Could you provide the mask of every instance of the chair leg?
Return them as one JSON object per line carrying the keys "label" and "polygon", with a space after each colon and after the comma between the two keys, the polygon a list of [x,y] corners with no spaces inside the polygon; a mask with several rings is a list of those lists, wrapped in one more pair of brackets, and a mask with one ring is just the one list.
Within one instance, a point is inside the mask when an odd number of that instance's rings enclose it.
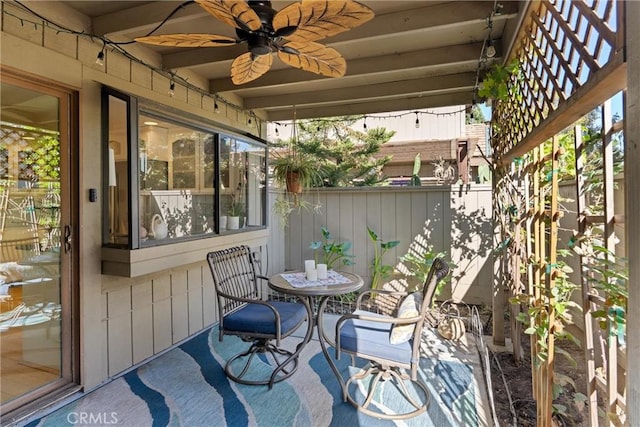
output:
{"label": "chair leg", "polygon": [[[430,399],[430,394],[425,385],[418,381],[411,380],[410,376],[396,368],[384,368],[377,364],[373,364],[367,368],[364,368],[350,377],[345,384],[343,391],[343,397],[348,401],[359,411],[369,416],[381,419],[398,420],[408,419],[419,415],[425,412],[428,406]],[[392,414],[388,414],[375,410],[369,409],[371,405],[375,406],[383,406],[384,402],[376,402],[375,397],[378,386],[383,382],[395,383],[400,394],[414,409],[407,412]],[[353,383],[368,377],[372,377],[368,389],[367,394],[361,404],[356,400],[349,391],[349,386]],[[419,400],[412,396],[406,384],[407,380],[416,386],[417,394],[422,394],[423,398]]]}
{"label": "chair leg", "polygon": [[[298,357],[291,358],[294,353],[287,350],[281,349],[272,344],[266,339],[262,339],[254,342],[247,350],[232,357],[226,362],[224,370],[226,375],[235,382],[247,385],[268,385],[270,389],[274,383],[279,382],[291,376],[296,370],[298,366]],[[249,379],[244,376],[248,373],[254,357],[259,353],[270,354],[276,364],[267,379]],[[237,374],[233,372],[232,365],[234,362],[245,358],[242,369]],[[279,360],[278,355],[287,357],[284,361]]]}

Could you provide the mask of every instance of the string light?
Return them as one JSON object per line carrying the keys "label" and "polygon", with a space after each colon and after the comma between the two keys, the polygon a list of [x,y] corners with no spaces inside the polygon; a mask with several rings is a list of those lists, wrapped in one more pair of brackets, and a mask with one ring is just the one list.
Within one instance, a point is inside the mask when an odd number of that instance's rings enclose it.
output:
{"label": "string light", "polygon": [[488,60],[494,58],[497,53],[492,35],[493,21],[494,16],[500,15],[503,7],[503,5],[494,0],[494,5],[489,15],[486,19],[487,23],[487,34],[483,42],[482,48],[478,62],[478,65],[476,69],[475,84],[473,94],[472,104],[477,104],[477,93],[480,88],[480,76],[482,71],[486,68]]}
{"label": "string light", "polygon": [[486,52],[486,54],[487,58],[491,58],[495,57],[496,53],[496,49],[491,39],[489,39],[487,43]]}
{"label": "string light", "polygon": [[97,57],[95,63],[100,66],[102,67],[104,66],[104,62],[105,52],[106,43],[103,42],[103,46],[101,50],[98,52]]}
{"label": "string light", "polygon": [[[239,111],[243,111],[242,107],[218,95],[215,95],[195,85],[190,83],[184,78],[177,74],[170,72],[165,69],[148,63],[130,53],[126,50],[122,48],[122,45],[134,44],[136,41],[118,42],[110,40],[104,36],[81,31],[74,30],[59,24],[47,18],[31,9],[20,1],[16,0],[14,3],[27,12],[38,19],[37,21],[27,19],[16,15],[9,10],[5,9],[1,10],[2,15],[15,18],[23,27],[25,23],[34,25],[36,29],[40,26],[54,30],[58,34],[68,34],[87,39],[94,43],[96,39],[102,40],[103,46],[96,58],[96,64],[103,66],[104,64],[106,47],[110,46],[113,51],[116,51],[128,59],[172,80],[175,88],[175,80],[188,89],[198,93],[204,96],[212,97],[215,101],[214,108],[220,102],[227,106]],[[167,22],[169,18],[185,7],[194,2],[186,1],[177,7],[159,24],[151,31],[146,35],[149,35],[154,32]],[[256,116],[256,125],[259,126],[260,119]],[[218,113],[221,109],[218,107]]]}
{"label": "string light", "polygon": [[[416,116],[416,129],[421,126],[419,116],[423,115],[439,117],[455,116],[463,113],[466,114],[467,110],[467,107],[458,110],[445,112],[421,111],[410,111],[393,114],[386,114],[367,115],[347,117],[333,117],[314,119],[308,119],[304,120],[305,124],[308,126],[316,125],[316,130],[320,132],[322,126],[338,123],[345,123],[350,125],[359,120],[364,120],[363,127],[366,133],[368,126],[365,120],[372,119],[378,120],[395,119],[399,119],[408,115],[412,114]],[[279,127],[287,127],[292,125],[291,122],[271,122],[275,129],[274,133],[276,138],[280,136]]]}

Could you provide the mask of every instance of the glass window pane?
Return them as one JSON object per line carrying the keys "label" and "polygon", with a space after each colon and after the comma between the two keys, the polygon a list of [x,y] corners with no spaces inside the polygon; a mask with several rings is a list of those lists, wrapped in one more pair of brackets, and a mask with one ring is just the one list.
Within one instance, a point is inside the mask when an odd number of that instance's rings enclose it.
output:
{"label": "glass window pane", "polygon": [[228,136],[221,136],[220,151],[221,164],[220,168],[221,194],[221,230],[226,223],[226,229],[231,230],[253,226],[265,226],[264,209],[266,197],[265,177],[266,159],[264,146]]}
{"label": "glass window pane", "polygon": [[129,241],[128,206],[130,184],[128,176],[128,140],[127,131],[128,127],[127,102],[113,96],[109,95],[108,112],[109,119],[108,140],[108,177],[109,194],[108,203],[109,225],[109,243],[121,245],[128,245]]}
{"label": "glass window pane", "polygon": [[213,181],[215,174],[215,152],[213,135],[196,129],[148,115],[142,114],[139,121],[140,201],[140,233],[141,245],[150,245],[161,241],[215,232],[214,216],[215,196]]}

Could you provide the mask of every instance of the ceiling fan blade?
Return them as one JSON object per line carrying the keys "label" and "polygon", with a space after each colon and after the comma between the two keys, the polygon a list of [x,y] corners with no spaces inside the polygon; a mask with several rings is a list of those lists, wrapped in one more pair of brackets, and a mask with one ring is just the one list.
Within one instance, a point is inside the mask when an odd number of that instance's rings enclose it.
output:
{"label": "ceiling fan blade", "polygon": [[242,0],[194,0],[209,13],[221,21],[226,23],[231,26],[242,29],[246,31],[256,31],[261,28],[262,24],[260,19],[254,10],[250,7],[246,1]]}
{"label": "ceiling fan blade", "polygon": [[165,35],[158,35],[134,38],[134,41],[148,44],[164,46],[185,47],[216,47],[233,45],[239,43],[236,39],[222,35],[208,34],[167,34]]}
{"label": "ceiling fan blade", "polygon": [[293,34],[285,36],[289,41],[315,41],[338,34],[358,26],[374,18],[374,12],[367,6],[352,0],[329,1],[323,0],[303,0],[291,4],[282,9],[274,16],[273,27],[275,31],[289,27],[298,27]]}
{"label": "ceiling fan blade", "polygon": [[270,68],[272,64],[273,58],[271,54],[255,56],[248,52],[237,57],[233,62],[231,68],[231,74],[232,82],[237,85],[243,84],[249,82],[258,78],[267,72]]}
{"label": "ceiling fan blade", "polygon": [[[285,50],[278,50],[278,56],[282,61],[296,68],[322,75],[330,77],[340,77],[344,75],[346,71],[346,62],[339,52],[332,48],[327,47],[321,44],[312,42],[289,42],[282,48]],[[289,53],[286,50],[294,49],[298,54]]]}

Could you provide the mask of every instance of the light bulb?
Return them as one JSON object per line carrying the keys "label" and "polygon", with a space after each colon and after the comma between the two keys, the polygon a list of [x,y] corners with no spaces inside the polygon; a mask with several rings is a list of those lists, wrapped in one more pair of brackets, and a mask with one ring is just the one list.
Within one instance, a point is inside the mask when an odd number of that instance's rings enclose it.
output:
{"label": "light bulb", "polygon": [[488,40],[486,48],[486,55],[488,58],[492,58],[495,57],[496,53],[496,49],[494,45],[493,44],[492,40]]}
{"label": "light bulb", "polygon": [[104,50],[101,50],[97,55],[96,61],[95,61],[97,65],[102,66],[104,66]]}
{"label": "light bulb", "polygon": [[214,113],[216,114],[220,114],[220,109],[217,103],[217,101],[214,101]]}
{"label": "light bulb", "polygon": [[175,87],[175,82],[172,81],[170,84],[170,87],[168,93],[169,96],[172,97],[174,96],[175,92],[174,93]]}

